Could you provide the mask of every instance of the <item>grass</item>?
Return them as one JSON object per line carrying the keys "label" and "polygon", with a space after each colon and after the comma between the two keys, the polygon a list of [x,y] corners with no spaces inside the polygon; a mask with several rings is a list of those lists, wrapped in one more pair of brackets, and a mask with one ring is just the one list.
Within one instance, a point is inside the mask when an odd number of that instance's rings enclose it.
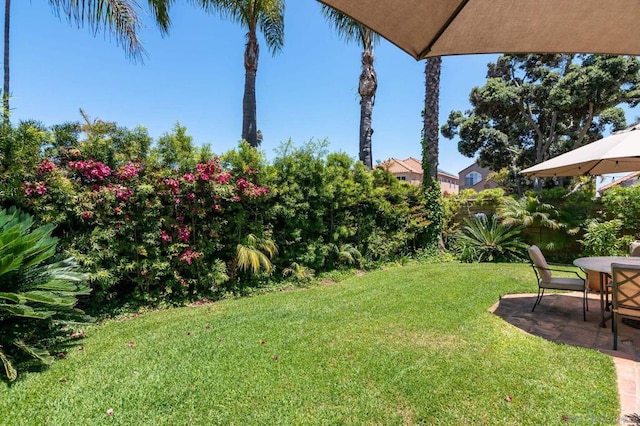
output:
{"label": "grass", "polygon": [[297,425],[306,424],[445,425],[458,424],[513,425],[566,424],[566,420],[597,419],[596,424],[616,424],[618,404],[615,370],[611,358],[591,350],[554,343],[526,334],[486,310],[504,293],[536,291],[532,272],[528,265],[446,264],[397,267],[351,278],[337,284],[157,312],[124,321],[111,321],[89,330],[77,349],[42,373],[25,374],[14,385],[0,384],[0,424],[23,425],[41,424],[202,425]]}

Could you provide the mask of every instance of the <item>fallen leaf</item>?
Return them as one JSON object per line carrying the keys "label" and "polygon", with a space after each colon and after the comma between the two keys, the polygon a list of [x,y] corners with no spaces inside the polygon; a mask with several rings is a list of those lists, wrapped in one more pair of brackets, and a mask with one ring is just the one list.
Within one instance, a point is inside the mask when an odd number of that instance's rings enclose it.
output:
{"label": "fallen leaf", "polygon": [[59,382],[66,383],[68,380],[66,376],[61,377],[59,378]]}
{"label": "fallen leaf", "polygon": [[512,397],[508,395],[505,397],[505,401],[508,402],[512,402]]}

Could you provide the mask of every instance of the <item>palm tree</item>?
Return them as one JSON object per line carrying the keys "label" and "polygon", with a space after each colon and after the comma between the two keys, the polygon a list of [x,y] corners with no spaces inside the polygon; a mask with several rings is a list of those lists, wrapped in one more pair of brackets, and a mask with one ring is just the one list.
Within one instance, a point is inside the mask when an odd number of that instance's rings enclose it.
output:
{"label": "palm tree", "polygon": [[423,139],[422,143],[423,159],[423,183],[424,185],[437,179],[439,146],[438,133],[439,99],[441,64],[441,57],[433,57],[426,60],[425,69],[425,109],[423,113]]}
{"label": "palm tree", "polygon": [[[48,0],[56,15],[66,17],[68,21],[74,23],[79,27],[86,23],[94,34],[102,29],[112,33],[116,36],[116,43],[123,46],[127,56],[135,61],[141,61],[144,55],[144,50],[137,34],[141,27],[141,23],[136,9],[138,6],[135,0],[69,0]],[[10,18],[11,0],[5,0],[4,41],[4,75],[3,98],[3,121],[6,126],[9,122],[10,70],[9,56],[10,36]],[[175,0],[147,0],[156,22],[162,33],[166,34],[170,25],[170,20],[168,15],[169,7]]]}
{"label": "palm tree", "polygon": [[322,10],[325,17],[334,27],[339,35],[349,42],[357,42],[363,50],[362,57],[362,71],[360,75],[358,90],[361,100],[359,147],[359,158],[368,169],[372,169],[372,114],[377,88],[377,78],[374,67],[374,58],[373,49],[379,40],[379,35],[358,22],[330,7],[323,5]]}
{"label": "palm tree", "polygon": [[231,263],[231,279],[234,280],[237,275],[237,272],[242,271],[249,272],[255,275],[263,271],[270,274],[273,269],[271,260],[278,252],[277,244],[267,237],[262,238],[250,233],[236,248],[236,254]]}
{"label": "palm tree", "polygon": [[247,30],[247,41],[244,54],[245,82],[243,102],[243,113],[242,138],[252,146],[257,147],[262,139],[258,137],[256,105],[256,76],[258,67],[259,47],[257,36],[258,28],[262,33],[269,51],[274,54],[280,50],[284,43],[284,12],[285,4],[284,0],[195,0],[194,3],[199,3],[205,10],[219,14],[223,17],[238,23]]}

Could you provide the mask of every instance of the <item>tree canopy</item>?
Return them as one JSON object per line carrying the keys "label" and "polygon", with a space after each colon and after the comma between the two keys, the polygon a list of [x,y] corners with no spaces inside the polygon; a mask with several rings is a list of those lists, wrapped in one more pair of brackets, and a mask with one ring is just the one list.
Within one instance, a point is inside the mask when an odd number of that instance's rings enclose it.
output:
{"label": "tree canopy", "polygon": [[507,168],[514,173],[521,169],[541,162],[599,139],[608,130],[618,130],[626,127],[625,115],[620,105],[636,106],[640,100],[640,63],[636,57],[619,56],[554,54],[550,55],[504,55],[499,57],[495,63],[488,63],[487,81],[484,86],[473,88],[470,95],[471,109],[464,112],[452,110],[446,124],[442,128],[442,135],[450,139],[459,136],[458,151],[468,157],[478,156],[480,164],[496,170]]}

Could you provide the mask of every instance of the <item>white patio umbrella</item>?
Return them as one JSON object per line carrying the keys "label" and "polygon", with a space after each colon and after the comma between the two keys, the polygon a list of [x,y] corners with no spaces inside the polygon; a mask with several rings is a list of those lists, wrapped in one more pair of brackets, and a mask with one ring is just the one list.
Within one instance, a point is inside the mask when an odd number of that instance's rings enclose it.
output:
{"label": "white patio umbrella", "polygon": [[600,53],[640,55],[640,2],[636,0],[319,0],[364,24],[417,59],[434,56],[481,53]]}
{"label": "white patio umbrella", "polygon": [[553,158],[522,171],[522,174],[540,177],[591,175],[600,175],[612,173],[640,171],[640,125],[635,125],[594,142]]}

